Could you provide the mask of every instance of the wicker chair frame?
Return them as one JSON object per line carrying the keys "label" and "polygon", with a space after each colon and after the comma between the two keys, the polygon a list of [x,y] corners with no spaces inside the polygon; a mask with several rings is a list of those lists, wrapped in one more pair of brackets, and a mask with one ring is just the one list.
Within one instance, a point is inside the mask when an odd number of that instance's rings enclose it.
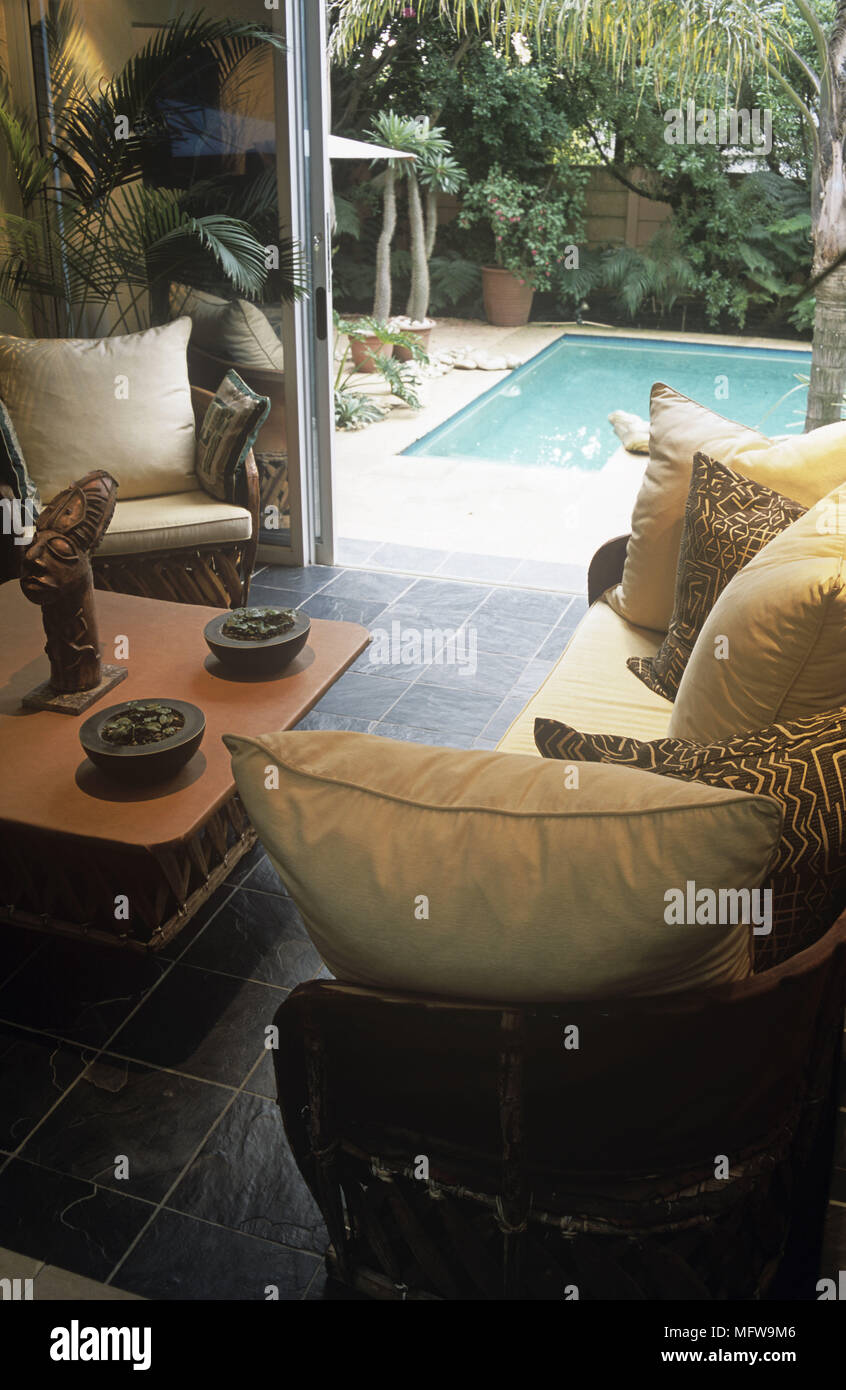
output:
{"label": "wicker chair frame", "polygon": [[[235,608],[247,604],[259,540],[261,509],[259,473],[252,450],[246,458],[239,483],[238,503],[249,511],[251,519],[251,536],[245,540],[165,550],[152,550],[126,554],[93,554],[92,560],[95,588],[163,600],[210,606]],[[22,547],[16,547],[8,537],[0,537],[0,554],[0,581],[18,577]],[[196,425],[198,430],[213,393],[192,385],[191,389]],[[9,489],[2,487],[0,496],[8,495]]]}
{"label": "wicker chair frame", "polygon": [[324,1217],[331,1243],[326,1262],[332,1276],[358,1292],[386,1299],[650,1299],[734,1300],[814,1297],[832,1152],[846,976],[846,913],[818,943],[763,975],[696,994],[531,1007],[411,996],[318,980],[296,988],[276,1014],[280,1045],[275,1057],[279,1102],[292,1151]]}

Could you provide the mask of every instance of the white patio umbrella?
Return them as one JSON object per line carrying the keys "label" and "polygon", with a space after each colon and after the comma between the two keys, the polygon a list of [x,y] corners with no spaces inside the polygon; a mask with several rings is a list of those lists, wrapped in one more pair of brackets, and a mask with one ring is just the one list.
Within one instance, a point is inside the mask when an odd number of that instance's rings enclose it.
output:
{"label": "white patio umbrella", "polygon": [[330,159],[352,159],[359,160],[379,158],[394,159],[416,159],[415,153],[401,151],[388,147],[369,142],[351,139],[330,134],[328,138],[328,154]]}

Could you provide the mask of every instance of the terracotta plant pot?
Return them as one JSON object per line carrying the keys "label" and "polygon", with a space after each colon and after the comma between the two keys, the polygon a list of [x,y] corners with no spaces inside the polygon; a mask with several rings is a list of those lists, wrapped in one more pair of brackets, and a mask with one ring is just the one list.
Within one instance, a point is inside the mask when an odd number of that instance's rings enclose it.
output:
{"label": "terracotta plant pot", "polygon": [[482,267],[482,279],[484,306],[488,322],[495,326],[512,327],[525,325],[528,321],[534,294],[534,289],[509,271],[498,267]]}
{"label": "terracotta plant pot", "polygon": [[[418,340],[423,350],[428,352],[430,337],[434,323],[422,328],[412,327],[400,324],[396,326],[406,333],[413,334]],[[412,353],[410,349],[401,345],[394,345],[394,357],[398,360],[404,362],[412,360]]]}
{"label": "terracotta plant pot", "polygon": [[352,359],[357,371],[363,373],[372,373],[378,371],[378,367],[373,359],[377,357],[390,358],[393,353],[393,345],[381,343],[378,337],[374,335],[367,335],[361,338],[350,338],[350,348]]}

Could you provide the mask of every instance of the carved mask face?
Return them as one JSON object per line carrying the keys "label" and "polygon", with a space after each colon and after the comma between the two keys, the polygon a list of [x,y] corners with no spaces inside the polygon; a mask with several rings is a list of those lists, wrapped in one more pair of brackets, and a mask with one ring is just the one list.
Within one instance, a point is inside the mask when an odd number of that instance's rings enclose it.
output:
{"label": "carved mask face", "polygon": [[117,484],[108,473],[98,469],[63,491],[46,506],[38,517],[33,540],[22,558],[20,583],[25,596],[37,604],[51,603],[76,585],[86,582],[89,574],[89,552],[99,544],[113,514]]}

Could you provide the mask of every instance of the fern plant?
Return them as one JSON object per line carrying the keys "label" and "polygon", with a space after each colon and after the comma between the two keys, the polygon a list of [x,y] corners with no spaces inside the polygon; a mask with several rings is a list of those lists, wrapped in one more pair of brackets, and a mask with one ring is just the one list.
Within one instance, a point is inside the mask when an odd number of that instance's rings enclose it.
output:
{"label": "fern plant", "polygon": [[181,16],[157,31],[114,77],[97,85],[85,68],[82,30],[71,3],[51,1],[42,31],[51,85],[51,139],[43,151],[29,117],[14,104],[7,81],[0,82],[0,133],[21,201],[22,215],[0,214],[0,300],[22,317],[29,304],[56,336],[96,335],[165,323],[169,315],[169,287],[174,280],[259,300],[268,288],[265,244],[271,239],[279,251],[274,290],[282,299],[293,299],[303,288],[296,248],[289,238],[280,237],[275,211],[275,190],[267,179],[237,193],[228,180],[205,180],[185,190],[147,186],[143,174],[173,128],[174,114],[168,99],[186,71],[205,64],[213,67],[221,92],[231,98],[249,77],[260,46],[282,47],[281,40],[258,24],[196,15]]}

